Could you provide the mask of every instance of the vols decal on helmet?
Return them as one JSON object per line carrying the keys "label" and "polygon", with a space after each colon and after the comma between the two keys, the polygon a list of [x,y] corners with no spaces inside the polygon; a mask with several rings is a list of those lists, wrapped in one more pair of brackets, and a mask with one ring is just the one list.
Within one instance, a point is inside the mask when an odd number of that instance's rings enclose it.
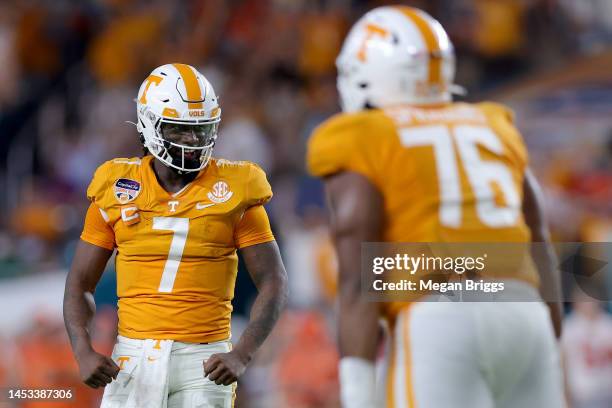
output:
{"label": "vols decal on helmet", "polygon": [[129,179],[119,178],[114,184],[113,188],[115,197],[121,204],[125,204],[133,200],[137,197],[140,192],[141,187],[139,182]]}
{"label": "vols decal on helmet", "polygon": [[215,203],[222,203],[228,201],[232,197],[233,193],[229,188],[229,186],[226,182],[222,181],[218,181],[218,182],[214,184],[211,191],[207,195],[210,200]]}

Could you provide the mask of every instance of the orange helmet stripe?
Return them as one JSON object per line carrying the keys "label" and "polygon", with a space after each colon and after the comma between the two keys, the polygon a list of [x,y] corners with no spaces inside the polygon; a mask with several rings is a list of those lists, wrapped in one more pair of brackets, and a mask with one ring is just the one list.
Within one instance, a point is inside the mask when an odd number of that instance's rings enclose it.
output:
{"label": "orange helmet stripe", "polygon": [[[172,65],[176,68],[184,82],[187,94],[188,104],[188,109],[203,109],[202,101],[204,98],[198,81],[193,69],[189,65],[176,63]],[[192,101],[200,101],[200,102],[190,102]]]}
{"label": "orange helmet stripe", "polygon": [[442,83],[442,61],[440,53],[441,49],[438,39],[433,29],[430,24],[417,9],[406,6],[396,6],[396,8],[412,21],[417,27],[421,34],[428,49],[429,55],[429,64],[428,83],[439,85]]}

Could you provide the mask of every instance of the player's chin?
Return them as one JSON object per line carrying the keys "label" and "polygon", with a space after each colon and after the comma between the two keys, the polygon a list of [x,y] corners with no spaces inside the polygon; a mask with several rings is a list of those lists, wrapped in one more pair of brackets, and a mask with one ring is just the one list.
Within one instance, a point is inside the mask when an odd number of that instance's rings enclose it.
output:
{"label": "player's chin", "polygon": [[176,152],[170,151],[170,155],[172,159],[173,164],[177,165],[186,169],[199,169],[201,162],[201,151],[196,151],[186,152],[183,154]]}
{"label": "player's chin", "polygon": [[183,168],[187,170],[187,171],[199,169],[201,164],[199,158],[197,159],[187,159],[186,157],[184,161],[179,158],[180,159],[173,159],[173,164]]}

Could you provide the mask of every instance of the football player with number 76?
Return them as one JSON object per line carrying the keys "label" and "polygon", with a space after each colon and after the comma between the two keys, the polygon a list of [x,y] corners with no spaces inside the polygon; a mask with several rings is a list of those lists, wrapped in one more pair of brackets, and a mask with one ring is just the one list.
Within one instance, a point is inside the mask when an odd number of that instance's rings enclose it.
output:
{"label": "football player with number 76", "polygon": [[[474,104],[453,102],[455,55],[449,37],[440,23],[421,10],[403,6],[383,6],[366,13],[350,30],[337,60],[339,93],[343,112],[327,120],[315,130],[308,143],[307,161],[310,173],[324,180],[332,231],[339,260],[339,323],[341,397],[344,408],[397,407],[452,408],[558,408],[564,406],[557,338],[561,331],[560,279],[542,207],[538,184],[529,169],[526,146],[513,122],[513,114],[504,106],[488,102]],[[518,245],[528,248],[533,241],[546,250],[535,267],[529,263],[498,276],[511,291],[501,293],[496,303],[438,302],[436,294],[409,302],[368,302],[362,292],[360,253],[363,242],[426,243],[501,243],[507,248]],[[388,324],[390,333],[382,386],[376,389],[374,359],[377,351],[379,318]],[[517,301],[510,293],[519,293],[530,301]]]}

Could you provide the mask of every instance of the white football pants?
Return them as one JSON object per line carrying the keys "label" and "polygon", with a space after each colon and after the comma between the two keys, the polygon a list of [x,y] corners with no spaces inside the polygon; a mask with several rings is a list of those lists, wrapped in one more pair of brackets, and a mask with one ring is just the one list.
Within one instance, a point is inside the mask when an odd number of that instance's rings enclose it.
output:
{"label": "white football pants", "polygon": [[[496,302],[459,303],[455,302],[419,302],[406,307],[398,315],[387,349],[386,375],[380,395],[387,400],[379,405],[391,408],[559,408],[565,407],[558,347],[546,305],[540,301],[506,302],[500,300]],[[515,281],[510,286],[533,292],[533,297],[540,299],[535,289]]]}
{"label": "white football pants", "polygon": [[[117,342],[113,350],[112,358],[122,368],[117,378],[105,387],[101,408],[124,408],[139,407],[150,395],[134,395],[135,393],[154,394],[162,389],[159,403],[155,400],[146,403],[146,407],[181,408],[232,408],[235,396],[235,383],[228,386],[218,385],[204,377],[203,362],[213,354],[227,352],[232,348],[229,340],[206,344],[195,344],[163,340],[159,357],[153,353],[161,345],[155,340],[139,340],[118,336]],[[138,380],[154,378],[141,387]],[[164,359],[163,351],[164,345],[168,347],[167,354]],[[159,377],[151,377],[152,370],[157,370],[153,375]]]}

